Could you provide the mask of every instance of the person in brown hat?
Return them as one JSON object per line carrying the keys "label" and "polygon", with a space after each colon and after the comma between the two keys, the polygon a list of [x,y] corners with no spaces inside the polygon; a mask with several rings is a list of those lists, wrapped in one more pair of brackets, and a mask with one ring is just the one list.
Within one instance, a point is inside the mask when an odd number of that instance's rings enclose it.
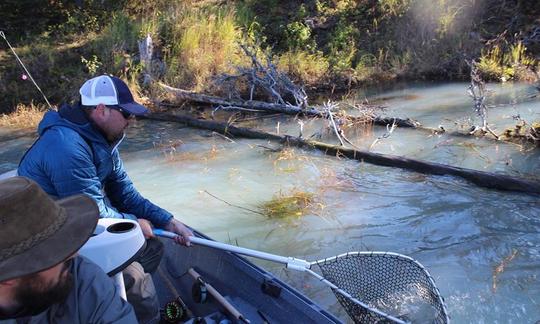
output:
{"label": "person in brown hat", "polygon": [[0,181],[0,323],[103,323],[137,323],[132,306],[122,299],[113,282],[98,266],[81,256],[77,256],[77,252],[91,236],[97,223],[99,211],[95,201],[86,195],[78,195],[54,201],[33,181],[23,177],[15,177]]}

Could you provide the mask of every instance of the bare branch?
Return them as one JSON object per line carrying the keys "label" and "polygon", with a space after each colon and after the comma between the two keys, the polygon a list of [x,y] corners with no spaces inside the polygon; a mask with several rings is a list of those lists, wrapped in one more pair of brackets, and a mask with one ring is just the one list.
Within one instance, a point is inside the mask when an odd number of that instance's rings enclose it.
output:
{"label": "bare branch", "polygon": [[337,104],[330,101],[327,101],[323,106],[323,110],[325,111],[333,126],[335,133],[341,144],[341,146],[345,146],[345,145],[340,135],[340,133],[342,133],[336,124],[335,119],[334,121],[333,115],[331,110],[337,107]]}
{"label": "bare branch", "polygon": [[[484,133],[489,133],[499,140],[499,136],[488,126],[487,117],[487,107],[485,103],[486,95],[485,84],[481,77],[477,67],[477,62],[473,60],[472,62],[465,61],[470,66],[471,70],[470,74],[471,78],[471,83],[468,88],[469,95],[472,97],[474,104],[474,109],[476,113],[481,119],[482,127],[481,125],[480,130]],[[478,130],[478,127],[474,127],[470,134],[472,134]]]}
{"label": "bare branch", "polygon": [[397,124],[394,122],[391,126],[389,125],[386,126],[387,130],[384,134],[376,138],[370,146],[369,149],[370,150],[378,143],[383,139],[386,138],[390,137],[390,136],[397,127]]}
{"label": "bare branch", "polygon": [[[246,56],[251,59],[251,68],[241,67],[236,67],[237,73],[233,75],[227,74],[223,74],[215,78],[214,84],[224,90],[229,98],[241,98],[238,92],[239,84],[247,85],[249,92],[249,101],[253,100],[257,92],[266,94],[273,103],[297,107],[303,109],[308,107],[307,96],[304,89],[294,84],[285,73],[279,72],[272,59],[269,54],[265,54],[265,64],[261,63],[257,56],[257,49],[243,44],[240,45]],[[289,103],[286,98],[291,97],[295,103]]]}
{"label": "bare branch", "polygon": [[210,193],[206,190],[203,190],[203,192],[216,199],[232,207],[238,208],[247,211],[265,216],[263,213],[247,208],[240,206],[232,204]]}

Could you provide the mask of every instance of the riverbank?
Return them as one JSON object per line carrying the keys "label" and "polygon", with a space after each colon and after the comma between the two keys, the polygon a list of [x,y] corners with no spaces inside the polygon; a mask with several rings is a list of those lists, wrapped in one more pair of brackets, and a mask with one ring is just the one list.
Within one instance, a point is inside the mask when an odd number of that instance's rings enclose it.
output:
{"label": "riverbank", "polygon": [[[535,20],[540,14],[537,6],[497,0],[469,3],[457,1],[442,1],[435,3],[421,0],[379,1],[372,3],[339,0],[291,1],[278,5],[275,0],[253,1],[204,1],[171,3],[156,1],[103,2],[94,0],[84,4],[55,2],[46,8],[27,8],[17,1],[7,0],[0,5],[6,17],[2,29],[52,104],[77,99],[77,86],[92,75],[110,73],[125,79],[143,97],[159,97],[161,93],[143,82],[143,72],[151,71],[154,76],[175,87],[212,94],[223,92],[216,80],[223,74],[237,74],[250,65],[251,61],[240,49],[238,44],[249,44],[255,49],[257,57],[265,62],[265,55],[270,55],[277,69],[286,73],[296,82],[315,92],[343,90],[400,80],[465,80],[470,77],[466,60],[476,60],[481,75],[485,80],[504,81],[527,80],[534,83],[537,76],[540,41]],[[19,104],[28,105],[42,100],[15,60],[7,45],[0,46],[0,91],[9,95],[0,98],[0,113],[11,113]],[[153,61],[140,60],[138,42],[149,34],[153,41]],[[488,18],[493,15],[498,16],[497,23]]]}

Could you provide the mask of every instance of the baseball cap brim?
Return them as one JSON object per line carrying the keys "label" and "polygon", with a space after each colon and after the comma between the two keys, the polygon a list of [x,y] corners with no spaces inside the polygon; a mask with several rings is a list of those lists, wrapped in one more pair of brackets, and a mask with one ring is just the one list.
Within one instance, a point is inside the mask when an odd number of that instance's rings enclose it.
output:
{"label": "baseball cap brim", "polygon": [[48,269],[62,262],[78,251],[88,240],[93,233],[99,218],[99,210],[94,200],[86,195],[82,194],[56,201],[63,208],[67,215],[65,223],[52,235],[24,252],[0,262],[0,282],[11,279],[35,273]]}
{"label": "baseball cap brim", "polygon": [[144,115],[148,113],[150,111],[145,107],[135,102],[131,103],[127,103],[119,104],[117,105],[131,114],[137,116]]}

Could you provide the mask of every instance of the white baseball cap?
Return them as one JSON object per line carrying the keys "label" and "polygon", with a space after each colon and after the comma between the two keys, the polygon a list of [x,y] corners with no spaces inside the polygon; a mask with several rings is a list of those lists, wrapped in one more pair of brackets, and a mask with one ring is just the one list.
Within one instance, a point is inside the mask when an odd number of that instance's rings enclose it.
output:
{"label": "white baseball cap", "polygon": [[127,112],[133,115],[142,115],[148,113],[148,109],[142,105],[134,101],[133,97],[128,87],[125,82],[115,76],[102,75],[88,80],[82,85],[79,91],[81,98],[81,104],[84,106],[96,106],[100,104],[103,104],[111,108],[118,107]]}

